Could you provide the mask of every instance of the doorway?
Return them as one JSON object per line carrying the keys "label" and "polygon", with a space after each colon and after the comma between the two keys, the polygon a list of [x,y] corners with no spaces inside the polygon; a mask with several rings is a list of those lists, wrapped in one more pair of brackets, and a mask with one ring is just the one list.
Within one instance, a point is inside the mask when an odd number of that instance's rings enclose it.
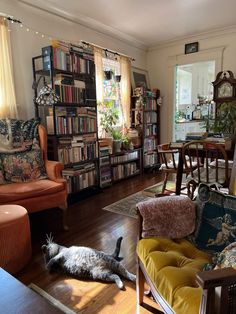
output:
{"label": "doorway", "polygon": [[[213,89],[212,82],[215,78],[215,70],[216,66],[215,61],[204,61],[187,64],[176,65],[175,72],[175,91],[174,112],[173,135],[173,141],[181,141],[185,140],[188,133],[196,132],[200,133],[206,131],[205,124],[205,119],[209,113],[209,106],[215,106],[212,102],[213,94]],[[214,110],[212,107],[210,111]]]}

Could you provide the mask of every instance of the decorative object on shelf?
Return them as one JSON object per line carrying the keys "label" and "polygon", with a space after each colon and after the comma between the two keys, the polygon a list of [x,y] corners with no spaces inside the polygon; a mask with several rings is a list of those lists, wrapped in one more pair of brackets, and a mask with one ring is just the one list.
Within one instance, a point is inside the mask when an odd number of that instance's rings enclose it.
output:
{"label": "decorative object on shelf", "polygon": [[185,44],[185,54],[188,54],[198,52],[198,44],[199,46],[198,42],[192,42],[194,43]]}
{"label": "decorative object on shelf", "polygon": [[57,103],[60,99],[59,97],[52,88],[47,85],[46,81],[44,76],[40,76],[38,80],[33,82],[32,88],[37,91],[37,89],[42,78],[43,78],[43,87],[41,88],[35,101],[38,105],[53,105]]}
{"label": "decorative object on shelf", "polygon": [[150,86],[148,72],[145,70],[139,68],[133,67],[131,67],[131,81],[133,90],[137,87],[143,87],[145,89],[149,88]]}

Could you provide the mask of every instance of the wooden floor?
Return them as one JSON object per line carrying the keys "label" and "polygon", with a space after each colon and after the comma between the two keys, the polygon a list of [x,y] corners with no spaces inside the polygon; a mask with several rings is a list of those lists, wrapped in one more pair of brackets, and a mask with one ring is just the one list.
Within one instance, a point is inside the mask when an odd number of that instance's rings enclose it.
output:
{"label": "wooden floor", "polygon": [[[102,210],[103,207],[154,184],[160,181],[161,177],[156,174],[147,174],[132,178],[113,185],[99,193],[88,198],[79,201],[69,206],[69,231],[62,231],[61,217],[61,212],[56,209],[49,210],[31,215],[32,248],[33,252],[31,261],[27,267],[15,276],[26,285],[34,283],[74,311],[79,313],[90,314],[97,313],[128,314],[137,313],[146,314],[151,312],[143,308],[137,308],[136,303],[136,297],[135,284],[124,280],[127,291],[120,291],[115,284],[109,284],[87,281],[82,281],[61,275],[57,274],[49,274],[45,268],[41,247],[45,242],[46,234],[52,233],[55,242],[65,246],[80,245],[92,247],[109,253],[113,251],[117,238],[123,235],[123,240],[121,250],[121,254],[124,258],[123,263],[129,271],[136,272],[135,250],[137,238],[137,220],[132,218]],[[149,298],[145,298],[148,304],[154,304]]]}

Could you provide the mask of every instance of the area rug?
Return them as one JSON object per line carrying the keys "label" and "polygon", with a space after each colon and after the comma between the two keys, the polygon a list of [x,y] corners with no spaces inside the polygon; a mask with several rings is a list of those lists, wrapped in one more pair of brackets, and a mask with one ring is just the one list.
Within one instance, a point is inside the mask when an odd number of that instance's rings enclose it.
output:
{"label": "area rug", "polygon": [[134,218],[138,218],[137,214],[136,205],[139,202],[144,201],[150,199],[150,197],[143,194],[143,191],[141,191],[122,199],[103,208],[103,210],[111,211],[112,212],[123,215],[128,216]]}
{"label": "area rug", "polygon": [[36,285],[32,283],[28,286],[28,287],[40,295],[44,298],[48,300],[51,304],[62,311],[63,313],[68,314],[75,314],[77,313],[70,309],[59,301],[50,295],[45,291]]}
{"label": "area rug", "polygon": [[[155,194],[160,194],[162,191],[163,182],[160,182],[143,190],[143,194],[145,194],[147,196],[155,197]],[[167,181],[166,189],[164,194],[176,194],[174,193],[175,189],[175,185],[176,185],[174,181],[169,181],[168,183]]]}

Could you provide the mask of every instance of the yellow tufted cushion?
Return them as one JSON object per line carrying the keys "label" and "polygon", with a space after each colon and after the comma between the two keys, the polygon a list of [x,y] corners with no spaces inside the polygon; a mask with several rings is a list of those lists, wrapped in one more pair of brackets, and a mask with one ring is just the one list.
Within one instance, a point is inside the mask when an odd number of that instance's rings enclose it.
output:
{"label": "yellow tufted cushion", "polygon": [[203,269],[204,264],[212,262],[211,256],[197,249],[188,241],[184,239],[174,240],[163,238],[147,238],[139,241],[137,247],[137,253],[145,268],[149,276],[159,292],[177,314],[190,313],[192,314],[199,313],[199,309],[202,291],[197,285],[195,281],[195,274]]}

